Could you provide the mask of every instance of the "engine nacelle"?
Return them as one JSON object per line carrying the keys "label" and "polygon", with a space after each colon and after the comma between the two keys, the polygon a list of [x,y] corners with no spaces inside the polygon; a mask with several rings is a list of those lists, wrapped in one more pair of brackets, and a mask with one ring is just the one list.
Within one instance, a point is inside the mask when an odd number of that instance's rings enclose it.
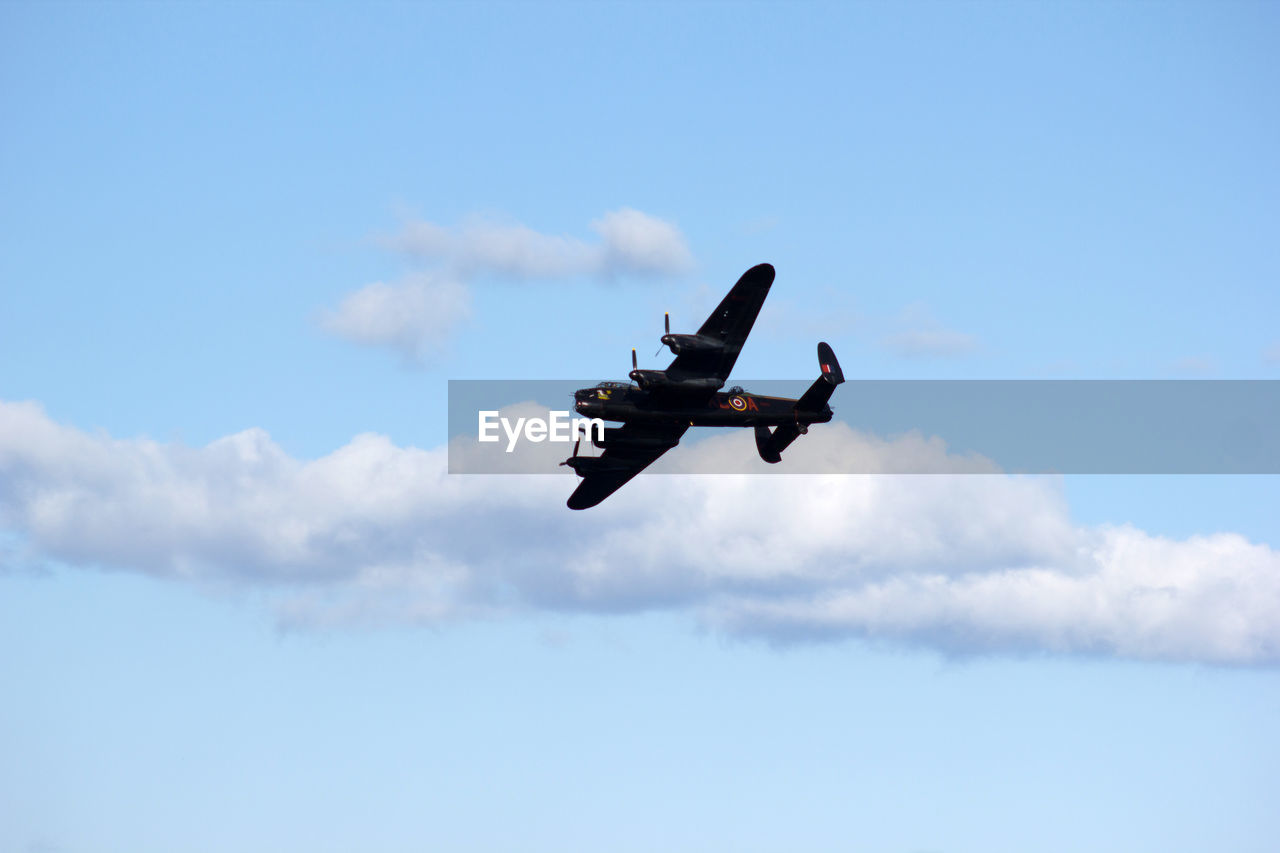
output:
{"label": "engine nacelle", "polygon": [[678,355],[688,352],[714,351],[723,349],[724,343],[716,339],[694,334],[675,334],[667,333],[660,338],[661,343],[669,348],[673,354]]}
{"label": "engine nacelle", "polygon": [[629,470],[629,463],[622,460],[603,457],[579,456],[573,456],[561,463],[571,468],[582,477],[590,473]]}
{"label": "engine nacelle", "polygon": [[634,369],[629,374],[630,378],[638,384],[643,390],[660,389],[681,392],[702,392],[713,393],[723,387],[724,382],[715,377],[691,377],[687,378],[669,375],[666,371],[656,370]]}

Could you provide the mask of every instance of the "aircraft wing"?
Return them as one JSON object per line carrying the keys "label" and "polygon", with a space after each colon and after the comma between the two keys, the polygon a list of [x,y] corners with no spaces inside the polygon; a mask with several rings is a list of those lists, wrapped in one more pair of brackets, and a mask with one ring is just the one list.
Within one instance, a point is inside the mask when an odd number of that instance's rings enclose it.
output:
{"label": "aircraft wing", "polygon": [[746,271],[696,333],[700,336],[715,339],[723,343],[723,348],[680,353],[666,370],[670,375],[701,376],[714,376],[726,381],[751,330],[775,277],[774,267],[766,262]]}
{"label": "aircraft wing", "polygon": [[591,468],[583,467],[579,469],[583,479],[567,501],[568,508],[579,510],[595,506],[619,489],[644,469],[677,444],[689,427],[685,424],[646,424],[631,422],[623,425],[608,443],[598,462],[591,460]]}

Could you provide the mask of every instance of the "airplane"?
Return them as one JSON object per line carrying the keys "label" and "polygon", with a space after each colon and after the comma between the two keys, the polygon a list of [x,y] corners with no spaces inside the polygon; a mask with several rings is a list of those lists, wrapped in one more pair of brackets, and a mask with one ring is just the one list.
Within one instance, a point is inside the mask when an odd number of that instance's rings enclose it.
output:
{"label": "airplane", "polygon": [[662,342],[676,357],[665,370],[639,369],[634,348],[629,378],[635,384],[607,381],[574,392],[576,412],[584,417],[623,422],[621,427],[606,428],[591,441],[604,451],[600,456],[579,456],[579,439],[570,458],[561,463],[583,478],[566,503],[576,511],[598,505],[674,446],[691,426],[754,427],[758,455],[769,464],[781,462],[781,453],[813,424],[830,422],[833,414],[828,401],[844,377],[832,348],[824,341],[817,346],[821,375],[799,399],[753,395],[737,385],[721,392],[775,278],[774,267],[764,262],[746,271],[695,334],[671,334],[669,313],[665,316]]}

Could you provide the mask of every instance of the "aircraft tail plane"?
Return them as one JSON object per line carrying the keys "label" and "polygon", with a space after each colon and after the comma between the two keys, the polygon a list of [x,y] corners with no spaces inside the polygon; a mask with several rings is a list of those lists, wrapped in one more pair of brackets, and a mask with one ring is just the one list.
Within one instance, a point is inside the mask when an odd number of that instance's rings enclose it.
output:
{"label": "aircraft tail plane", "polygon": [[794,408],[797,423],[781,425],[772,430],[766,425],[755,425],[755,435],[758,452],[763,460],[769,463],[781,462],[781,453],[802,434],[807,433],[809,421],[805,418],[823,414],[829,400],[837,386],[845,381],[842,370],[830,345],[821,341],[818,346],[818,357],[822,374],[799,399]]}

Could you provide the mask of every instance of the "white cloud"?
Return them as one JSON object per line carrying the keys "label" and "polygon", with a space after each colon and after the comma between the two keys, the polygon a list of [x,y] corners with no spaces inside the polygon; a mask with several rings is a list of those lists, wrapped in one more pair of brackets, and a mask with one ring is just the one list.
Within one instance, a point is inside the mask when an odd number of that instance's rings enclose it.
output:
{"label": "white cloud", "polygon": [[382,240],[384,246],[428,267],[393,283],[374,282],[346,295],[337,307],[319,313],[319,326],[326,332],[358,344],[391,348],[410,364],[423,365],[440,352],[462,321],[470,316],[470,287],[478,276],[489,275],[521,280],[589,276],[607,279],[625,275],[679,274],[692,266],[692,257],[683,236],[674,224],[626,207],[606,214],[589,225],[602,239],[593,243],[571,237],[543,234],[522,225],[473,218],[454,228],[423,221],[408,222],[398,233]]}
{"label": "white cloud", "polygon": [[851,636],[879,638],[940,646],[960,653],[1005,650],[1100,653],[1139,659],[1274,663],[1280,661],[1280,622],[1266,610],[1280,604],[1280,556],[1268,546],[1253,544],[1232,533],[1178,541],[1156,537],[1126,526],[1079,533],[1077,540],[1081,561],[1073,571],[1060,565],[1031,565],[956,575],[928,571],[903,573],[857,587],[779,601],[742,600],[723,608],[720,624],[737,630],[776,637]]}
{"label": "white cloud", "polygon": [[896,323],[898,330],[881,338],[881,345],[898,356],[909,358],[951,358],[969,355],[979,350],[979,342],[976,336],[942,327],[922,303],[914,303],[905,309]]}
{"label": "white cloud", "polygon": [[578,274],[592,267],[600,254],[584,242],[572,238],[544,235],[520,224],[501,224],[480,220],[473,220],[453,229],[428,222],[407,223],[400,232],[384,241],[387,246],[425,261],[442,263],[459,275],[468,278],[481,273],[493,273],[518,278],[543,278]]}
{"label": "white cloud", "polygon": [[600,270],[610,275],[624,273],[655,274],[678,273],[688,269],[692,263],[692,256],[680,231],[673,224],[633,209],[625,208],[605,214],[601,219],[592,222],[591,228],[603,238],[603,254],[598,263]]}
{"label": "white cloud", "polygon": [[544,234],[522,225],[473,218],[454,228],[423,221],[411,222],[383,241],[386,246],[422,260],[440,264],[466,279],[485,273],[521,279],[552,278],[586,275],[604,277],[633,274],[645,275],[682,273],[692,265],[692,257],[684,237],[674,224],[634,209],[624,208],[607,213],[590,226],[602,238],[598,243],[567,236]]}
{"label": "white cloud", "polygon": [[[1231,533],[1173,541],[1129,527],[1093,528],[1074,526],[1054,480],[1002,476],[642,476],[597,509],[575,514],[563,505],[576,480],[571,476],[449,476],[444,451],[397,447],[380,435],[362,435],[320,460],[294,460],[257,429],[197,448],[88,433],[53,423],[35,403],[0,403],[0,527],[26,551],[56,561],[268,588],[280,603],[282,618],[305,623],[473,618],[529,608],[623,611],[660,607],[687,610],[726,631],[776,640],[853,636],[932,647],[947,653],[1049,651],[1163,660],[1274,664],[1280,661],[1280,552]],[[861,442],[848,430],[816,428],[789,451],[924,454],[941,452],[925,439],[910,447]]]}
{"label": "white cloud", "polygon": [[435,275],[413,274],[393,284],[372,283],[346,296],[335,309],[322,311],[319,317],[319,326],[332,334],[358,344],[388,347],[400,354],[408,363],[421,364],[441,349],[456,326],[470,315],[470,292],[461,282]]}

